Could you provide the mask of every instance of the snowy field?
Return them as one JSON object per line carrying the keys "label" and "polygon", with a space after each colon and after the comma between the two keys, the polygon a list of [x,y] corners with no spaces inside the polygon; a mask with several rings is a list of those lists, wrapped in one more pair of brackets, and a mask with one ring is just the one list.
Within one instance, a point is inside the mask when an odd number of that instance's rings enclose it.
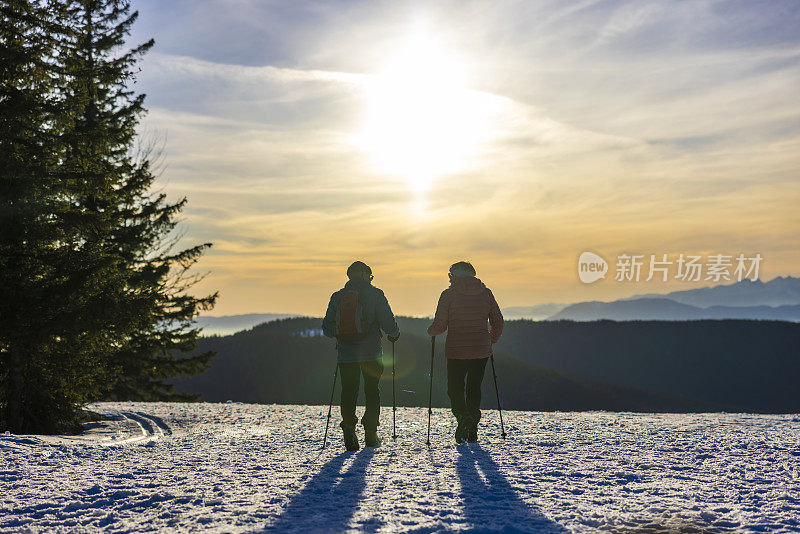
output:
{"label": "snowy field", "polygon": [[[644,415],[621,413],[561,413],[507,412],[508,440],[500,440],[496,411],[486,413],[480,444],[457,446],[451,440],[453,421],[446,410],[434,411],[431,448],[425,446],[426,410],[398,409],[398,443],[346,454],[338,427],[333,424],[331,446],[320,453],[326,407],[225,404],[102,403],[94,408],[117,419],[95,427],[87,437],[47,438],[0,435],[0,530],[7,532],[93,531],[334,532],[348,531],[385,532],[496,531],[509,532],[655,532],[800,531],[800,417],[721,414],[687,415]],[[384,409],[382,435],[391,435],[391,409]]]}

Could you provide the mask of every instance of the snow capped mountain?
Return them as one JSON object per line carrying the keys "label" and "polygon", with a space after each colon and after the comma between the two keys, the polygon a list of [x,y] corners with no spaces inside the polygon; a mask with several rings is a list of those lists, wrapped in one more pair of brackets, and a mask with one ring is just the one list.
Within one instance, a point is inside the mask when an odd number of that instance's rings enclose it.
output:
{"label": "snow capped mountain", "polygon": [[579,303],[568,306],[547,319],[552,320],[568,319],[579,321],[590,321],[604,319],[621,321],[630,320],[670,320],[675,321],[709,319],[736,319],[800,321],[800,305],[766,306],[712,306],[704,308],[681,303],[665,298],[641,298],[629,300],[608,302],[591,301]]}
{"label": "snow capped mountain", "polygon": [[[334,419],[329,447],[320,451],[327,406],[148,403],[101,403],[94,409],[116,418],[95,434],[79,438],[0,435],[0,532],[138,532],[142,531],[183,532],[503,532],[525,533],[608,532],[788,532],[800,529],[799,474],[800,417],[795,415],[575,413],[503,412],[509,438],[500,440],[497,412],[485,411],[479,443],[457,446],[452,443],[453,418],[447,409],[432,411],[432,447],[425,446],[426,408],[400,408],[397,413],[398,442],[346,453]],[[383,428],[391,424],[391,410],[383,409]]]}
{"label": "snow capped mountain", "polygon": [[780,276],[767,282],[746,280],[733,283],[673,292],[665,294],[642,294],[632,296],[619,301],[637,300],[647,298],[664,298],[680,303],[703,308],[714,306],[769,306],[796,305],[800,304],[800,277]]}
{"label": "snow capped mountain", "polygon": [[787,276],[776,278],[768,282],[744,280],[736,283],[673,292],[665,294],[640,294],[610,302],[591,301],[571,304],[546,318],[549,320],[566,319],[584,321],[604,319],[617,320],[685,320],[712,319],[739,319],[800,321],[800,279]]}

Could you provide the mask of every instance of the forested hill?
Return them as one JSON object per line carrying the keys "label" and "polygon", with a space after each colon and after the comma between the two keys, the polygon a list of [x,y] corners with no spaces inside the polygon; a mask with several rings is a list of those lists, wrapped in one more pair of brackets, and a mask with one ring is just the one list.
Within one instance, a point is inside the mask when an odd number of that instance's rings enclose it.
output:
{"label": "forested hill", "polygon": [[800,324],[780,321],[720,320],[681,321],[605,321],[592,322],[552,321],[541,322],[517,321],[508,323],[498,348],[530,363],[546,367],[570,376],[637,388],[696,401],[698,410],[703,405],[716,405],[720,410],[771,413],[800,413],[800,388],[796,385],[800,374]]}
{"label": "forested hill", "polygon": [[[795,383],[800,372],[800,325],[780,322],[735,321],[645,322],[552,322],[508,321],[501,342],[494,346],[503,405],[510,409],[543,410],[689,411],[800,412],[800,395]],[[334,341],[321,335],[319,318],[294,318],[267,323],[230,336],[201,338],[199,350],[218,350],[218,354],[205,374],[177,381],[178,389],[201,394],[206,401],[327,404],[335,365]],[[402,337],[397,344],[396,375],[398,405],[426,405],[431,343],[425,332],[429,319],[400,318]],[[445,373],[444,338],[437,339],[433,400],[434,406],[447,406]],[[387,367],[382,388],[384,406],[391,403],[391,375],[390,344],[384,339]],[[490,369],[484,383],[484,406],[494,407],[495,401]]]}

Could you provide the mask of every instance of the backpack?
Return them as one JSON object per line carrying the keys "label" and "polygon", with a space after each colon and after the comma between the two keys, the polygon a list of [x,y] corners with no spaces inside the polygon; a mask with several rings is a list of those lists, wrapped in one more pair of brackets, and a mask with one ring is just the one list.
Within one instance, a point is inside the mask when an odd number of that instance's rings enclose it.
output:
{"label": "backpack", "polygon": [[363,340],[367,337],[369,330],[372,325],[366,323],[365,310],[364,311],[363,299],[359,291],[352,289],[343,289],[338,302],[335,319],[335,336],[339,341],[346,342],[355,342]]}

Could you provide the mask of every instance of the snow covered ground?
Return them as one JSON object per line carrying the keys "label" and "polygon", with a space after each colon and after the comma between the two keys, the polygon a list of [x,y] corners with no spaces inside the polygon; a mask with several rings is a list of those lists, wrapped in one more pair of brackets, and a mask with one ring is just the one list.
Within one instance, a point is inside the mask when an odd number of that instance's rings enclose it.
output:
{"label": "snow covered ground", "polygon": [[[62,439],[0,435],[0,530],[9,532],[40,531],[216,531],[221,532],[410,531],[595,532],[800,531],[800,417],[729,414],[675,415],[509,412],[505,418],[510,439],[500,440],[496,411],[485,413],[480,444],[457,446],[451,442],[452,418],[446,410],[434,410],[431,448],[425,447],[426,411],[418,408],[398,409],[398,443],[346,454],[338,427],[332,425],[331,447],[319,452],[327,407],[228,404],[102,403],[95,408],[118,419],[94,428],[88,436]],[[383,409],[383,436],[391,435],[391,410]]]}

